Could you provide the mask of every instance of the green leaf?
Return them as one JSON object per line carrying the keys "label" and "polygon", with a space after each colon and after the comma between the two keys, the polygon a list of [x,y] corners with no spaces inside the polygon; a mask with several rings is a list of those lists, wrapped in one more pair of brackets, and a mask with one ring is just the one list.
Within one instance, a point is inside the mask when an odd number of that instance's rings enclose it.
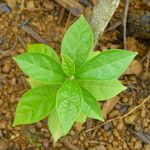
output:
{"label": "green leaf", "polygon": [[52,84],[56,84],[61,83],[64,81],[66,76],[63,71],[60,65],[53,59],[45,55],[36,53],[24,53],[14,58],[14,59],[20,67],[24,72],[26,74],[30,77],[43,82],[48,82]]}
{"label": "green leaf", "polygon": [[88,57],[87,61],[88,61],[93,58],[99,54],[100,54],[100,51],[93,51]]}
{"label": "green leaf", "polygon": [[83,114],[79,114],[81,115],[78,115],[75,121],[78,122],[85,122],[87,117],[87,116]]}
{"label": "green leaf", "polygon": [[58,55],[57,54],[52,48],[45,44],[40,44],[42,43],[38,44],[40,43],[36,44],[28,44],[27,47],[27,51],[33,53],[38,53],[46,55],[54,59],[56,60],[54,61],[58,61],[56,62],[60,63],[60,60]]}
{"label": "green leaf", "polygon": [[83,102],[81,112],[82,113],[88,116],[89,117],[103,121],[104,121],[104,119],[101,110],[100,112],[100,107],[98,102],[91,93],[89,93],[86,89],[82,88],[83,98]]}
{"label": "green leaf", "polygon": [[63,129],[62,124],[61,126],[61,121],[59,115],[59,114],[56,108],[54,109],[53,110],[50,114],[48,118],[48,126],[50,131],[53,136],[54,140],[54,142],[57,142],[58,139],[63,136],[67,134]]}
{"label": "green leaf", "polygon": [[52,88],[48,86],[44,86],[42,87],[38,87],[30,90],[24,94],[20,100],[16,110],[16,113],[14,123],[13,125],[15,126],[21,124],[29,124],[37,122],[46,117],[51,111],[55,106],[56,102],[56,94],[58,90],[57,88]]}
{"label": "green leaf", "polygon": [[47,83],[43,82],[30,78],[27,79],[27,80],[31,87],[33,88],[46,85],[50,85]]}
{"label": "green leaf", "polygon": [[117,79],[113,79],[115,80],[99,81],[100,80],[94,81],[78,80],[78,83],[92,94],[96,99],[101,101],[109,99],[115,96],[121,92],[122,91],[126,89],[126,87],[121,84]]}
{"label": "green leaf", "polygon": [[117,78],[126,70],[128,66],[131,62],[133,59],[137,54],[136,52],[130,52],[123,50],[110,50],[102,52],[101,53],[87,62],[81,67],[76,76],[78,79],[91,80],[109,80]]}
{"label": "green leaf", "polygon": [[75,73],[75,65],[73,61],[74,60],[69,59],[71,58],[66,55],[63,55],[62,59],[63,59],[62,63],[62,67],[67,76],[70,77],[74,75]]}
{"label": "green leaf", "polygon": [[36,87],[48,85],[50,87],[52,87],[59,88],[61,84],[51,84],[47,82],[43,82],[36,80],[32,78],[28,78],[27,80],[31,87],[34,88]]}
{"label": "green leaf", "polygon": [[86,61],[90,51],[91,51],[93,44],[93,34],[89,24],[88,23],[85,19],[83,15],[81,15],[81,16],[66,32],[63,39],[61,47],[61,52],[62,58],[64,54],[65,55],[69,56],[70,58],[74,63],[76,67],[78,67],[84,63]]}
{"label": "green leaf", "polygon": [[63,129],[63,133],[67,133],[69,131],[73,124],[77,116],[80,114],[82,101],[82,93],[80,88],[78,84],[73,81],[69,80],[66,80],[63,84],[58,91],[56,99],[56,106],[58,113],[60,121],[60,123]]}

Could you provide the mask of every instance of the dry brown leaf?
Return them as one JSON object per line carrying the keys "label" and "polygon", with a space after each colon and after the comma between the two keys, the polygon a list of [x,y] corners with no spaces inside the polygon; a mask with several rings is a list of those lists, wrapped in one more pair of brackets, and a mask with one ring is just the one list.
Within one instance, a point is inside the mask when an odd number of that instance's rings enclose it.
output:
{"label": "dry brown leaf", "polygon": [[132,74],[139,75],[142,71],[142,65],[138,62],[140,61],[135,60],[134,59],[128,68],[125,72],[124,74],[128,75]]}
{"label": "dry brown leaf", "polygon": [[119,100],[119,97],[117,96],[104,103],[102,110],[104,116],[106,119],[107,114],[112,111],[115,106]]}

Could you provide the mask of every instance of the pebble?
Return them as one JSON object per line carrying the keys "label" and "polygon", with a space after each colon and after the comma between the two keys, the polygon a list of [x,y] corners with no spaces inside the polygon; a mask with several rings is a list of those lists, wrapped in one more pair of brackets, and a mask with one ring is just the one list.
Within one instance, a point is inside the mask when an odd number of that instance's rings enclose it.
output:
{"label": "pebble", "polygon": [[0,121],[0,129],[5,129],[6,127],[6,122],[4,121]]}
{"label": "pebble", "polygon": [[79,131],[83,130],[84,126],[83,128],[83,123],[76,123],[74,126],[75,130],[81,132]]}
{"label": "pebble", "polygon": [[136,141],[134,147],[135,150],[141,150],[142,146],[142,145],[141,141]]}
{"label": "pebble", "polygon": [[4,104],[3,103],[3,100],[1,98],[0,100],[0,105]]}
{"label": "pebble", "polygon": [[122,130],[124,126],[124,122],[121,120],[120,120],[117,126],[118,131],[119,130]]}
{"label": "pebble", "polygon": [[0,143],[0,150],[7,150],[9,145],[9,144],[8,140],[2,140],[1,138]]}
{"label": "pebble", "polygon": [[136,115],[137,114],[132,114],[134,115],[131,115],[125,118],[125,123],[129,124],[133,124],[136,118],[137,118]]}
{"label": "pebble", "polygon": [[50,141],[48,139],[44,139],[43,141],[43,145],[46,149],[47,148],[49,147]]}
{"label": "pebble", "polygon": [[12,103],[16,102],[16,98],[14,94],[12,94],[10,100],[11,104]]}
{"label": "pebble", "polygon": [[45,8],[46,8],[52,11],[54,8],[54,3],[53,2],[49,2],[48,4],[48,2],[44,2],[44,4],[43,4]]}
{"label": "pebble", "polygon": [[99,145],[95,147],[95,150],[106,150],[105,146],[103,145]]}
{"label": "pebble", "polygon": [[112,129],[112,125],[110,123],[106,123],[108,124],[104,125],[104,129],[107,130],[111,130]]}
{"label": "pebble", "polygon": [[128,68],[125,72],[124,74],[128,74],[128,75],[132,74],[139,75],[142,71],[142,66],[138,60],[133,60],[129,67]]}
{"label": "pebble", "polygon": [[31,10],[36,8],[35,7],[35,6],[33,1],[31,0],[32,1],[28,1],[27,4],[27,8]]}
{"label": "pebble", "polygon": [[12,66],[10,61],[6,61],[4,64],[4,66],[2,68],[2,72],[7,73],[11,70]]}
{"label": "pebble", "polygon": [[75,135],[75,131],[73,130],[71,130],[70,133],[73,137]]}
{"label": "pebble", "polygon": [[150,150],[150,144],[145,144],[144,146],[144,150]]}

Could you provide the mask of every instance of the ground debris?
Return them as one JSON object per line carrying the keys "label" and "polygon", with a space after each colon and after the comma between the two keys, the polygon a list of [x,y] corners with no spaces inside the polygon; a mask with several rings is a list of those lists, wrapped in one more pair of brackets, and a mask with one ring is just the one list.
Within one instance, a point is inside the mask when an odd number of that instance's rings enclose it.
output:
{"label": "ground debris", "polygon": [[126,126],[130,133],[137,137],[139,139],[144,143],[146,144],[150,144],[150,134],[149,133],[145,133],[145,132],[141,130],[142,131],[136,131],[132,125],[126,125]]}
{"label": "ground debris", "polygon": [[76,1],[74,0],[60,0],[62,1],[58,0],[55,0],[55,1],[71,12],[73,15],[78,16],[84,12],[84,7]]}

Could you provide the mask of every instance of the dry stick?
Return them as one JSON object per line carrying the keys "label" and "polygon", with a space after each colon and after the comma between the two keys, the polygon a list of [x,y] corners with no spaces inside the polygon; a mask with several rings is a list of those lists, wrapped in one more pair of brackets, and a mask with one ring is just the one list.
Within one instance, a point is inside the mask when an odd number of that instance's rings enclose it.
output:
{"label": "dry stick", "polygon": [[71,150],[79,150],[79,148],[71,143],[70,141],[65,138],[66,139],[62,139],[62,143],[65,143],[63,144]]}
{"label": "dry stick", "polygon": [[130,0],[126,0],[125,5],[125,7],[123,19],[123,37],[124,45],[124,49],[127,49],[127,37],[126,39],[127,35],[127,32],[126,34],[127,30],[127,19],[128,11]]}
{"label": "dry stick", "polygon": [[78,16],[82,13],[83,13],[84,9],[84,7],[76,1],[74,0],[55,0],[55,1],[71,12],[73,15]]}
{"label": "dry stick", "polygon": [[21,29],[27,33],[39,42],[41,43],[48,44],[48,42],[43,39],[38,35],[36,31],[34,31],[31,27],[26,25],[27,26],[23,26]]}
{"label": "dry stick", "polygon": [[143,100],[140,104],[136,106],[130,111],[124,115],[123,116],[119,116],[115,118],[113,118],[109,120],[108,120],[105,122],[99,125],[84,132],[85,133],[86,133],[95,129],[99,128],[104,125],[115,120],[118,120],[123,119],[130,115],[131,114],[139,108],[145,103],[149,100],[150,100],[150,96],[149,96]]}
{"label": "dry stick", "polygon": [[90,21],[90,24],[93,30],[95,38],[95,46],[97,43],[99,38],[103,33],[106,27],[115,11],[119,4],[120,0],[97,0],[97,3],[93,9],[92,14]]}

